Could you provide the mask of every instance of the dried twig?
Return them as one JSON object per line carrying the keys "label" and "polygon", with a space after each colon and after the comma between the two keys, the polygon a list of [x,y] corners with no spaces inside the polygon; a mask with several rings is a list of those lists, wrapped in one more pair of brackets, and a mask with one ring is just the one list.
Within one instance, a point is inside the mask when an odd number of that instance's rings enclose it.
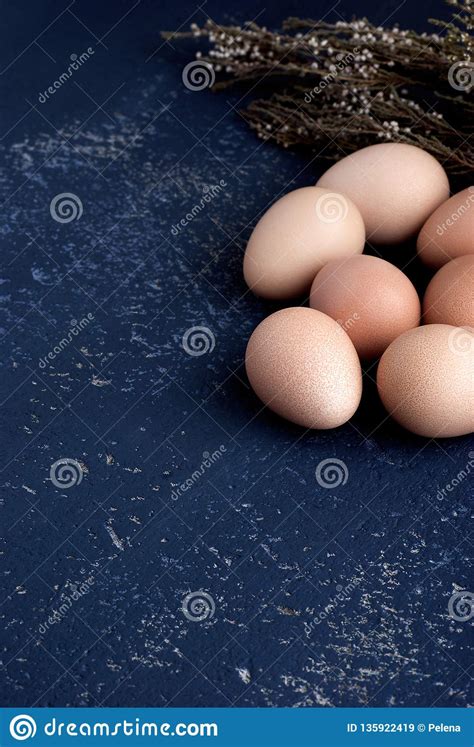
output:
{"label": "dried twig", "polygon": [[271,88],[269,97],[254,100],[242,114],[261,138],[273,140],[285,147],[304,146],[316,149],[329,158],[337,157],[369,144],[388,140],[405,142],[423,147],[437,157],[453,173],[466,173],[474,168],[474,100],[474,41],[472,33],[474,20],[473,0],[446,0],[454,9],[449,23],[429,19],[441,32],[429,34],[375,26],[365,18],[334,23],[292,18],[286,20],[280,33],[252,24],[222,27],[210,19],[202,28],[193,25],[190,32],[175,34],[163,33],[164,38],[194,37],[208,42],[209,48],[205,54],[199,51],[196,56],[205,70],[218,76],[213,88],[220,89],[236,83],[264,83]]}

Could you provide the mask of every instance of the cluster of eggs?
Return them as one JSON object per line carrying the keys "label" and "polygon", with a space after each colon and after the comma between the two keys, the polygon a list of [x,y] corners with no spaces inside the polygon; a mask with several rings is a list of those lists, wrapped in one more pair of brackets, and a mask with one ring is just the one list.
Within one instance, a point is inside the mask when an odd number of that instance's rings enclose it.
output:
{"label": "cluster of eggs", "polygon": [[[307,428],[329,429],[343,424],[355,414],[362,396],[362,361],[378,360],[377,388],[384,407],[399,424],[419,435],[432,438],[459,436],[474,431],[474,186],[449,198],[449,181],[441,164],[427,152],[408,144],[369,145],[336,163],[312,186],[294,190],[277,201],[261,218],[252,233],[244,257],[244,277],[250,289],[261,297],[282,301],[307,295],[310,307],[294,306],[273,313],[257,326],[248,343],[245,362],[249,383],[263,403],[281,416]],[[380,247],[399,244],[417,236],[417,253],[423,263],[436,271],[425,292],[422,305],[413,283],[399,268],[380,257],[362,254],[366,241]]]}

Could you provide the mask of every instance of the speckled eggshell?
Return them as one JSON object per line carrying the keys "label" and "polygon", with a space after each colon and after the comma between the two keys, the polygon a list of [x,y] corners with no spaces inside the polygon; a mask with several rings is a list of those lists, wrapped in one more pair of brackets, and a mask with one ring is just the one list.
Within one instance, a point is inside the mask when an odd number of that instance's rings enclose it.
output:
{"label": "speckled eggshell", "polygon": [[293,307],[278,311],[262,321],[254,331],[247,346],[245,362],[248,379],[254,391],[264,404],[284,418],[307,428],[327,429],[340,426],[352,417],[360,402],[362,390],[361,368],[357,354],[348,336],[334,320],[318,311],[309,308]]}
{"label": "speckled eggshell", "polygon": [[359,255],[346,259],[329,262],[317,274],[311,289],[310,306],[330,316],[337,321],[347,333],[361,357],[367,359],[379,357],[393,340],[405,331],[419,325],[420,321],[420,302],[417,292],[408,277],[394,265],[382,259],[366,255]]}
{"label": "speckled eggshell", "polygon": [[286,299],[293,298],[308,292],[316,272],[329,260],[363,252],[365,240],[365,229],[360,213],[351,201],[341,195],[314,187],[307,187],[290,192],[273,204],[258,222],[249,240],[244,257],[244,278],[250,289],[259,296],[272,299]]}
{"label": "speckled eggshell", "polygon": [[342,192],[356,204],[360,211],[366,226],[367,240],[371,243],[381,244],[400,243],[416,235],[428,217],[449,195],[449,185],[447,176],[443,168],[433,156],[418,147],[399,143],[380,143],[363,148],[347,156],[328,169],[317,182],[317,186]]}
{"label": "speckled eggshell", "polygon": [[452,196],[438,207],[423,225],[417,240],[417,252],[422,261],[427,265],[434,268],[439,268],[454,258],[467,255],[474,255],[474,187],[472,186]]}
{"label": "speckled eggshell", "polygon": [[465,328],[441,324],[430,324],[407,331],[390,344],[380,361],[377,373],[377,386],[382,401],[386,409],[398,423],[413,433],[430,438],[463,436],[474,431],[474,334]]}
{"label": "speckled eggshell", "polygon": [[439,323],[457,326],[467,326],[474,329],[474,254],[460,257],[454,259],[442,267],[431,280],[425,293],[423,305],[423,318],[425,323]]}

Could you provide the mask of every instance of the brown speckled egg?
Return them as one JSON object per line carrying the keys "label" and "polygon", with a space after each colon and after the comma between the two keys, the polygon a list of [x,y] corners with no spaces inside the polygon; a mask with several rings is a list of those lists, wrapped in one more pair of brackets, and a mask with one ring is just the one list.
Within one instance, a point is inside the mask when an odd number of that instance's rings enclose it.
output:
{"label": "brown speckled egg", "polygon": [[244,257],[244,278],[250,289],[259,296],[274,299],[288,299],[308,292],[316,272],[329,260],[363,252],[365,240],[365,228],[359,212],[351,201],[341,195],[314,187],[307,187],[290,192],[272,205],[259,221],[251,235]]}
{"label": "brown speckled egg", "polygon": [[423,308],[423,318],[425,323],[439,323],[457,326],[466,326],[474,328],[474,254],[460,257],[454,259],[442,267],[432,279],[428,286],[424,297]]}
{"label": "brown speckled egg", "polygon": [[399,424],[416,434],[430,438],[462,436],[474,431],[474,334],[465,328],[441,324],[430,324],[407,331],[390,344],[380,361],[377,374],[377,383],[379,394],[386,409]]}
{"label": "brown speckled egg", "polygon": [[383,244],[400,243],[416,235],[428,217],[449,195],[449,185],[447,176],[443,168],[433,156],[418,147],[399,143],[381,143],[363,148],[345,157],[328,169],[318,181],[317,186],[342,192],[356,204],[360,211],[366,226],[367,240],[371,243]]}
{"label": "brown speckled egg", "polygon": [[362,390],[362,379],[360,363],[355,349],[346,333],[334,320],[318,311],[309,308],[294,307],[281,310],[264,319],[254,331],[247,346],[245,362],[249,381],[256,394],[266,406],[285,418],[306,428],[329,429],[343,424],[353,416],[360,402]]}
{"label": "brown speckled egg", "polygon": [[337,321],[347,333],[360,356],[365,359],[379,357],[393,340],[407,330],[420,325],[420,302],[414,286],[405,274],[391,263],[376,257],[365,255],[360,255],[346,259],[329,262],[317,274],[311,289],[310,306],[330,316]]}
{"label": "brown speckled egg", "polygon": [[417,244],[418,255],[424,263],[431,267],[438,268],[455,258],[466,255],[474,255],[474,187],[472,186],[452,196],[452,197],[438,207],[428,219],[423,226],[418,237]]}

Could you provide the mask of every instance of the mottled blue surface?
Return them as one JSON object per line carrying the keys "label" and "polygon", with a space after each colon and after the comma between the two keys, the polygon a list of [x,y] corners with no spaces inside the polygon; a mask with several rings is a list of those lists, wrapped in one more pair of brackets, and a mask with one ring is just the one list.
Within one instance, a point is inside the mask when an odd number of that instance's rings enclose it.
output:
{"label": "mottled blue surface", "polygon": [[[188,92],[181,82],[182,67],[191,59],[189,45],[162,45],[158,31],[204,21],[207,13],[222,22],[249,20],[261,10],[250,2],[219,3],[82,2],[11,3],[2,7],[0,105],[2,400],[2,704],[53,706],[246,706],[467,706],[469,699],[468,639],[472,621],[457,621],[447,614],[451,594],[470,585],[468,503],[473,488],[469,476],[451,484],[468,463],[474,444],[469,438],[433,442],[412,436],[388,421],[374,394],[374,368],[365,375],[364,405],[350,424],[334,431],[307,433],[262,410],[246,383],[242,362],[247,338],[258,322],[275,307],[248,294],[241,274],[242,254],[252,227],[268,204],[285,191],[314,182],[326,163],[260,143],[238,115],[240,93]],[[420,19],[445,13],[441,3],[341,2],[328,18],[367,13],[373,19],[423,27]],[[262,13],[259,21],[275,26],[287,15],[323,16],[332,4],[283,0]],[[50,201],[64,191],[76,194],[84,205],[81,219],[62,224],[50,217]],[[194,325],[210,328],[216,344],[206,355],[192,357],[183,350],[182,335]],[[55,487],[50,478],[50,466],[60,458],[76,459],[84,479],[67,489]],[[92,47],[95,53],[47,102],[40,104],[37,97],[70,65],[70,57]],[[349,474],[344,485],[323,489],[314,474],[323,459],[342,459]],[[197,590],[210,595],[214,614],[201,622],[188,620],[182,609],[183,598]],[[203,190],[224,180],[226,186],[176,237],[170,229],[202,199]],[[43,367],[39,364],[79,319],[94,316],[69,345]],[[426,279],[413,261],[407,270],[422,288]],[[408,246],[396,259],[403,267],[414,248]],[[63,605],[60,621],[46,627],[47,619]],[[222,450],[207,468],[202,455]],[[73,592],[88,579],[88,593]],[[176,491],[188,479],[189,490]]]}

